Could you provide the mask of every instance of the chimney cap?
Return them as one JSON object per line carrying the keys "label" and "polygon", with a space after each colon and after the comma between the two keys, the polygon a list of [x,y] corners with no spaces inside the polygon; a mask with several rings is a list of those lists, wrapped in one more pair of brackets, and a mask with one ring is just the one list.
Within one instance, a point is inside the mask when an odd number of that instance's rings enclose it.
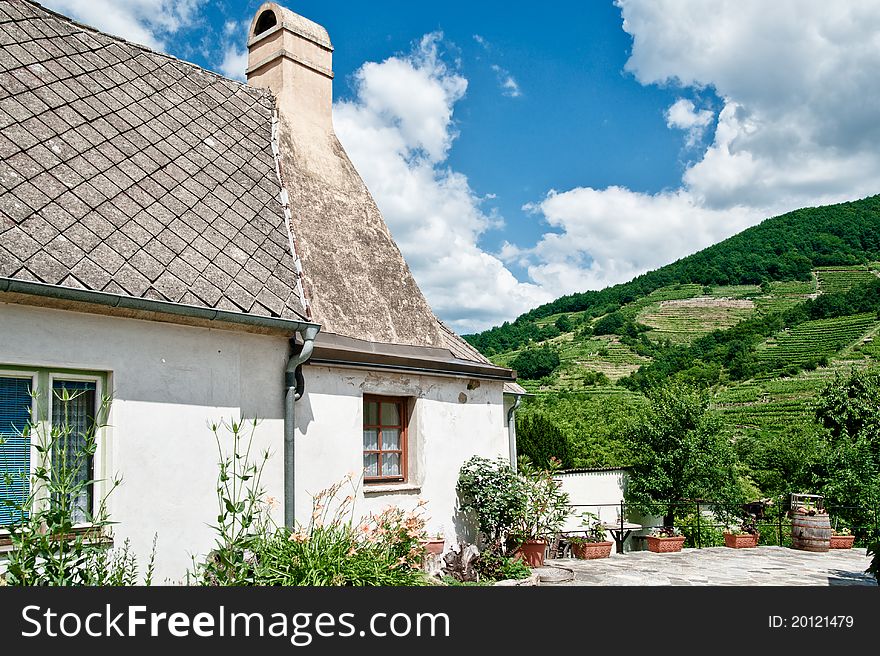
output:
{"label": "chimney cap", "polygon": [[286,28],[329,50],[333,49],[328,32],[324,27],[274,2],[265,2],[259,8],[255,14],[250,26],[248,46],[252,45],[273,33],[278,29]]}

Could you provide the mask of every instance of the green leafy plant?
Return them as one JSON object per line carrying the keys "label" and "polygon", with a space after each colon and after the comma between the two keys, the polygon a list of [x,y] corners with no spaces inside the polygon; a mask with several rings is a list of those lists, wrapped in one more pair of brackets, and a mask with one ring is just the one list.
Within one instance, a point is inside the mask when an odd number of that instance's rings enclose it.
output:
{"label": "green leafy plant", "polygon": [[[355,492],[350,476],[313,497],[313,511],[309,523],[293,531],[283,528],[261,536],[255,543],[253,556],[254,584],[285,586],[418,586],[428,584],[427,575],[420,569],[424,553],[425,523],[421,504],[413,512],[390,506],[381,512],[368,515],[355,522],[353,511]],[[344,486],[351,486],[352,492],[340,501],[338,497]]]}
{"label": "green leafy plant", "polygon": [[520,558],[513,558],[496,552],[492,550],[484,550],[476,561],[476,570],[481,580],[495,581],[513,579],[517,580],[529,577],[532,571]]}
{"label": "green leafy plant", "polygon": [[[206,585],[229,586],[245,585],[270,586],[410,586],[427,584],[427,576],[421,569],[426,534],[422,503],[410,512],[391,505],[381,512],[356,519],[354,505],[359,483],[350,475],[313,496],[310,520],[293,528],[276,526],[269,512],[276,501],[265,497],[261,482],[263,469],[269,457],[268,451],[252,458],[255,419],[239,422],[223,422],[212,426],[219,450],[217,493],[219,512],[214,530],[217,536],[215,549],[200,562],[194,562],[186,581]],[[225,430],[232,434],[230,451],[225,451],[220,433]]]}
{"label": "green leafy plant", "polygon": [[[213,527],[217,536],[215,548],[198,568],[197,579],[219,585],[241,585],[253,583],[253,555],[256,541],[268,530],[268,509],[262,502],[264,491],[261,486],[262,472],[270,456],[269,451],[264,451],[256,460],[251,458],[255,431],[259,423],[256,419],[237,421],[221,421],[210,425],[218,451],[218,462],[219,472],[215,491],[219,510],[216,523]],[[227,433],[231,434],[231,450],[224,449],[223,438]]]}
{"label": "green leafy plant", "polygon": [[718,546],[724,544],[723,532],[715,526],[711,517],[701,515],[698,523],[696,512],[690,512],[680,517],[677,517],[675,524],[679,530],[681,535],[685,535],[685,541],[684,546],[689,548],[694,547]]}
{"label": "green leafy plant", "polygon": [[867,547],[867,556],[873,556],[870,564],[866,572],[875,576],[879,586],[880,584],[880,540],[876,540]]}
{"label": "green leafy plant", "polygon": [[492,461],[475,455],[461,467],[457,484],[457,491],[460,503],[460,511],[474,514],[485,547],[502,552],[508,537],[521,522],[522,515],[526,509],[527,499],[526,482],[510,466],[508,462],[501,458]]}
{"label": "green leafy plant", "polygon": [[[107,482],[106,491],[93,503],[83,503],[84,498],[91,501],[102,481],[82,476],[82,471],[89,471],[97,446],[97,437],[105,426],[110,404],[109,396],[101,399],[95,416],[83,433],[75,429],[68,415],[68,406],[84,391],[63,389],[53,390],[54,401],[64,409],[62,420],[53,422],[50,426],[31,417],[21,436],[28,439],[37,455],[37,462],[32,474],[3,472],[6,484],[11,485],[17,477],[28,477],[28,495],[19,503],[5,498],[4,503],[13,508],[18,519],[7,526],[11,547],[6,563],[5,584],[22,586],[137,585],[139,576],[137,560],[127,539],[119,550],[111,548],[113,537],[107,507],[108,498],[121,484],[121,477]],[[152,584],[157,540],[155,536],[143,584]],[[34,389],[33,398],[40,397]]]}
{"label": "green leafy plant", "polygon": [[581,520],[581,524],[584,528],[584,535],[568,536],[567,539],[571,544],[579,544],[607,542],[606,528],[599,518],[595,513],[585,511],[580,514]]}
{"label": "green leafy plant", "polygon": [[562,467],[557,459],[551,458],[547,469],[535,467],[527,457],[521,457],[518,462],[520,472],[525,485],[525,506],[514,527],[512,535],[519,543],[530,540],[550,541],[561,529],[570,511],[568,506],[569,496],[562,488],[561,483],[555,476]]}

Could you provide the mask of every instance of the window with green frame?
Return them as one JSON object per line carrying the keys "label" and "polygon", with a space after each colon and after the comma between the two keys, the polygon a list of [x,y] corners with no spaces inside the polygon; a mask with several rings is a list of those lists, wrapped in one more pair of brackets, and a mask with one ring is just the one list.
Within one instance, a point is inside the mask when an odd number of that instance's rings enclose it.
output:
{"label": "window with green frame", "polygon": [[[54,447],[49,456],[49,466],[70,475],[77,483],[95,479],[93,457],[76,456],[83,451],[87,434],[94,429],[104,378],[101,374],[42,370],[5,369],[0,366],[0,527],[22,520],[22,508],[30,493],[30,474],[35,466],[32,427],[43,421],[45,431],[51,431]],[[86,522],[91,514],[94,499],[91,485],[85,485],[71,502],[74,523]]]}

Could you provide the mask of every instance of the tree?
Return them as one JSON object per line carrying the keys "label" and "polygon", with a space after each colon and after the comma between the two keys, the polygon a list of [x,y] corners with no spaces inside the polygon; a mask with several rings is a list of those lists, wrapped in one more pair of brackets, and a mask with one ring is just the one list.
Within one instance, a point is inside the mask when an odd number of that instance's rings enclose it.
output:
{"label": "tree", "polygon": [[538,348],[531,348],[522,352],[510,361],[510,367],[516,370],[521,377],[528,379],[537,379],[549,375],[559,365],[560,361],[558,354],[547,344]]}
{"label": "tree", "polygon": [[739,483],[738,462],[730,440],[720,433],[720,420],[708,411],[708,396],[696,388],[680,383],[670,383],[651,391],[649,409],[632,425],[628,437],[634,457],[625,494],[626,503],[639,512],[663,516],[664,526],[673,526],[677,509],[684,511],[683,502],[696,499],[705,499],[718,502],[721,509],[730,510],[742,504],[743,496]]}
{"label": "tree", "polygon": [[518,454],[527,457],[536,467],[550,468],[552,458],[558,460],[563,468],[572,468],[569,444],[565,434],[546,417],[540,414],[531,414],[517,417],[517,440]]}
{"label": "tree", "polygon": [[838,375],[819,392],[816,405],[816,418],[829,432],[829,445],[823,489],[828,505],[849,506],[849,509],[838,511],[837,515],[859,528],[870,524],[870,508],[874,508],[880,499],[880,369],[858,370],[853,369],[848,376]]}
{"label": "tree", "polygon": [[575,329],[575,325],[570,316],[565,313],[556,320],[554,326],[562,333],[566,333],[571,332]]}

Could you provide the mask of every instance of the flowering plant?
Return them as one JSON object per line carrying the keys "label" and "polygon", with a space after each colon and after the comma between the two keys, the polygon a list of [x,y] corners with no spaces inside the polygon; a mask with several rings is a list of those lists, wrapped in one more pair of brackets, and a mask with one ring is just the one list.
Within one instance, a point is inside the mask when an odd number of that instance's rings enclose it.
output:
{"label": "flowering plant", "polygon": [[678,537],[682,535],[682,534],[679,528],[672,526],[666,526],[662,527],[658,527],[651,530],[651,537]]}

